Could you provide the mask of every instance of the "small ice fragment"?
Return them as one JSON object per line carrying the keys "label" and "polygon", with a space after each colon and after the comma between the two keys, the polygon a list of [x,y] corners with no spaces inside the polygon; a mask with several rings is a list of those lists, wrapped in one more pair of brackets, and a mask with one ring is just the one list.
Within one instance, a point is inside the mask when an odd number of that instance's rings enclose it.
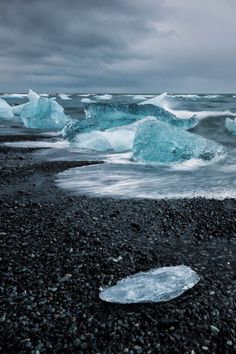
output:
{"label": "small ice fragment", "polygon": [[108,94],[103,94],[105,95],[97,95],[96,98],[100,100],[111,100],[112,99],[112,95]]}
{"label": "small ice fragment", "polygon": [[228,118],[226,118],[225,122],[225,126],[228,132],[232,134],[232,135],[236,135],[236,118],[233,119],[235,120]]}
{"label": "small ice fragment", "polygon": [[84,103],[92,103],[96,101],[94,101],[89,98],[84,97],[84,98],[81,99],[81,102]]}
{"label": "small ice fragment", "polygon": [[13,93],[15,94],[3,94],[3,97],[6,98],[14,98],[21,99],[27,96],[27,94]]}
{"label": "small ice fragment", "polygon": [[133,95],[133,100],[138,100],[143,101],[141,100],[146,100],[146,97],[142,95],[135,95],[134,97]]}
{"label": "small ice fragment", "polygon": [[180,266],[165,267],[149,270],[151,271],[141,272],[125,278],[120,281],[114,286],[103,289],[100,293],[100,298],[105,301],[115,303],[120,303],[125,304],[132,303],[155,302],[162,302],[171,300],[179,296],[187,290],[193,287],[200,279],[197,273],[189,267],[184,265],[178,265]]}
{"label": "small ice fragment", "polygon": [[63,100],[71,100],[71,98],[66,94],[59,94],[59,97]]}

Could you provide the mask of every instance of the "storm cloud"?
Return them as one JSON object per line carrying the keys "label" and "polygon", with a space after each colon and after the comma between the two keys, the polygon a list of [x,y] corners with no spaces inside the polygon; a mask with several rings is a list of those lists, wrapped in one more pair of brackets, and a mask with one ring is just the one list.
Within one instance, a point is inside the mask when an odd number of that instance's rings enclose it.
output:
{"label": "storm cloud", "polygon": [[5,92],[27,91],[28,87],[41,92],[158,92],[164,91],[173,92],[236,92],[236,75],[235,63],[236,47],[234,43],[236,3],[234,0],[158,0],[76,0],[0,0],[0,91]]}

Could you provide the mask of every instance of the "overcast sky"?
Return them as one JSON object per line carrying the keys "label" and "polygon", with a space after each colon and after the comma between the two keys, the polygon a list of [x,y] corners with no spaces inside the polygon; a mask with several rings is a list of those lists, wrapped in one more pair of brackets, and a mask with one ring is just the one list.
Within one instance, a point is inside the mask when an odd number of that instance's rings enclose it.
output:
{"label": "overcast sky", "polygon": [[236,24],[236,0],[0,0],[0,92],[23,92],[31,88],[40,92],[163,92],[236,92],[236,46],[235,42]]}

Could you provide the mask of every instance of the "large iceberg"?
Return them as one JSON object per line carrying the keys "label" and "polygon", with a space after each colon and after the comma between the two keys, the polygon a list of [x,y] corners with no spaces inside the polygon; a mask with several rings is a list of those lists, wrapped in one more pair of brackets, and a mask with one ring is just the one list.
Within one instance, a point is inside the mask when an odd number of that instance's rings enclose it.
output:
{"label": "large iceberg", "polygon": [[4,100],[0,98],[0,120],[3,119],[10,119],[14,118],[14,113],[13,115],[12,107]]}
{"label": "large iceberg", "polygon": [[63,129],[63,135],[66,139],[73,140],[77,133],[88,132],[95,130],[103,130],[119,126],[127,125],[151,115],[157,119],[168,123],[183,129],[190,129],[194,127],[198,124],[198,118],[195,116],[189,119],[178,119],[176,116],[160,107],[155,106],[151,104],[139,105],[134,103],[130,104],[104,103],[93,103],[85,106],[86,119],[75,122],[71,122]]}
{"label": "large iceberg", "polygon": [[228,118],[226,118],[225,122],[225,126],[229,133],[233,134],[231,135],[236,135],[236,118],[232,119]]}
{"label": "large iceberg", "polygon": [[200,279],[197,273],[189,267],[184,265],[179,266],[165,267],[155,269],[145,272],[141,272],[123,279],[115,285],[102,290],[100,294],[101,299],[108,302],[126,304],[133,303],[156,302],[166,302],[179,296],[187,290],[193,287]]}
{"label": "large iceberg", "polygon": [[211,140],[206,139],[200,136],[190,133],[178,128],[157,120],[153,117],[150,117],[140,124],[137,128],[133,146],[133,160],[138,162],[157,163],[168,163],[187,160],[194,158],[197,158],[205,160],[209,160],[225,153],[225,148],[221,145]]}
{"label": "large iceberg", "polygon": [[48,129],[59,130],[63,128],[68,121],[70,119],[65,115],[63,107],[59,105],[56,101],[49,99],[50,98],[41,97],[32,91],[30,89],[28,96],[29,102],[23,105],[17,106],[14,111],[15,114],[19,114],[20,117],[27,128],[44,129]]}

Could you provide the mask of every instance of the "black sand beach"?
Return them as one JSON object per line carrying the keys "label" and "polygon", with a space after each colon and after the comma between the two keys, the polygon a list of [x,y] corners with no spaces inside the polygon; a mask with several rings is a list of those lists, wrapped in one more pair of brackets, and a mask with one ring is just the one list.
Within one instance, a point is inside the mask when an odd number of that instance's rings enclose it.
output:
{"label": "black sand beach", "polygon": [[[236,199],[227,199],[222,201],[201,199],[181,200],[120,200],[80,197],[74,197],[57,188],[54,182],[55,174],[69,168],[83,165],[89,162],[63,161],[40,161],[31,154],[35,148],[12,148],[1,145],[0,150],[0,305],[0,353],[171,353],[236,353]],[[125,276],[156,267],[181,264],[190,266],[200,274],[201,280],[195,287],[176,299],[166,303],[130,305],[115,305],[102,302],[99,298],[99,288],[111,284]],[[23,140],[23,136],[0,136],[0,141]]]}

